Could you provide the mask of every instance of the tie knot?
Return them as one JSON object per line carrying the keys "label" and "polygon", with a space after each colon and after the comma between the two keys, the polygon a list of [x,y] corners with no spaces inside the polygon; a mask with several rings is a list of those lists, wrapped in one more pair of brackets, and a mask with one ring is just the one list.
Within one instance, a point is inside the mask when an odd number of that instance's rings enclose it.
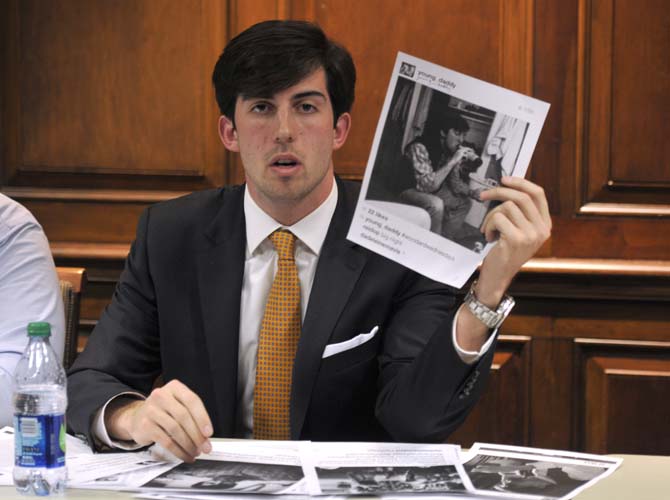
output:
{"label": "tie knot", "polygon": [[285,230],[276,230],[269,237],[273,244],[280,260],[294,260],[294,253],[295,235],[289,231]]}

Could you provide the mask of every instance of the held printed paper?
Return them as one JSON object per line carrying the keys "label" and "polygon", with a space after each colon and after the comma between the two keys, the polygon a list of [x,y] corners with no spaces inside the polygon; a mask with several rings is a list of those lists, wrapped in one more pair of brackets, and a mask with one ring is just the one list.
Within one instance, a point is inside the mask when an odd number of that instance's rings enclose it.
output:
{"label": "held printed paper", "polygon": [[355,214],[348,235],[348,239],[437,281],[456,287],[462,287],[495,243],[487,243],[480,229],[486,215],[496,205],[478,200],[479,192],[499,184],[503,176],[524,176],[549,108],[547,103],[464,75],[400,52],[397,58],[376,132]]}

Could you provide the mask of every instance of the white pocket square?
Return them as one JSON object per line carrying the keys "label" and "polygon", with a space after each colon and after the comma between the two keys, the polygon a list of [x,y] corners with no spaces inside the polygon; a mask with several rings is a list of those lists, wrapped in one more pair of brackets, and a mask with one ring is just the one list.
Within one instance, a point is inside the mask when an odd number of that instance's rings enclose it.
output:
{"label": "white pocket square", "polygon": [[353,338],[346,341],[328,345],[324,350],[322,358],[326,358],[345,351],[352,349],[361,345],[373,338],[380,328],[376,326],[368,333],[362,333]]}

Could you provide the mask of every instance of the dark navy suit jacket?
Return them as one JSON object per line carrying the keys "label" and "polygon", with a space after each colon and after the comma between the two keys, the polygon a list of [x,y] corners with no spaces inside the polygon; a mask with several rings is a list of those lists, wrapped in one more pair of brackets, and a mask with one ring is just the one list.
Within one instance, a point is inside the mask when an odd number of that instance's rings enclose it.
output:
{"label": "dark navy suit jacket", "polygon": [[[412,442],[441,442],[461,423],[478,398],[490,368],[494,347],[472,367],[463,363],[455,351],[451,336],[453,316],[458,304],[453,289],[426,278],[345,239],[358,196],[359,184],[338,180],[338,202],[319,259],[295,360],[291,401],[291,439],[332,440],[392,440]],[[214,436],[232,438],[235,434],[238,341],[240,302],[245,253],[245,221],[243,207],[243,185],[199,192],[150,207],[142,214],[126,264],[113,298],[69,373],[67,422],[72,432],[88,435],[95,412],[112,396],[130,390],[148,394],[158,374],[167,382],[176,378],[199,394],[214,424]],[[379,325],[377,336],[360,346],[323,359],[324,347],[372,330]]]}

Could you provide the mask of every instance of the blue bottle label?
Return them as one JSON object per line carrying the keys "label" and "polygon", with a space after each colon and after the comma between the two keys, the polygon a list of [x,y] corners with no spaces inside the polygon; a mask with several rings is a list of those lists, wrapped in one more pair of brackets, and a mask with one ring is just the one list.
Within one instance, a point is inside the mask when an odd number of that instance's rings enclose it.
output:
{"label": "blue bottle label", "polygon": [[22,467],[40,467],[53,468],[65,466],[65,448],[66,436],[64,415],[14,415],[15,443],[15,465]]}

